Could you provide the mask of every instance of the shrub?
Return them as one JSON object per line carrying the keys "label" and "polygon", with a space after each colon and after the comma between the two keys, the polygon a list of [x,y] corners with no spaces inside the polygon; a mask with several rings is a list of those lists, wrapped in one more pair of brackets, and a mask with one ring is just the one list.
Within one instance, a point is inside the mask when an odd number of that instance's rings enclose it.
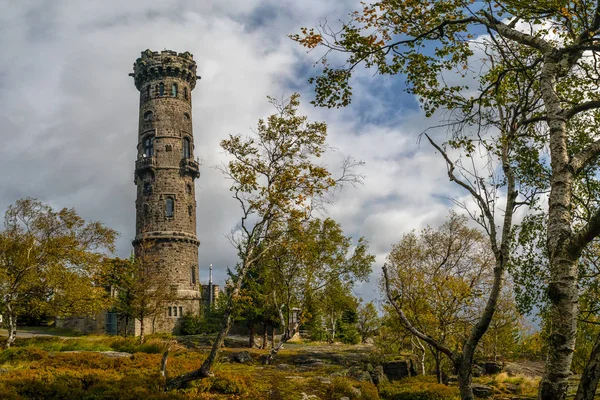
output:
{"label": "shrub", "polygon": [[385,383],[380,385],[379,392],[380,397],[385,400],[460,400],[458,388],[436,383],[432,377],[426,377],[418,376],[416,377],[408,378],[391,383]]}
{"label": "shrub", "polygon": [[358,382],[342,377],[336,377],[333,381],[331,386],[327,390],[325,398],[329,400],[338,400],[345,397],[349,398],[351,400],[377,400],[380,398],[378,394],[376,386],[369,382]]}
{"label": "shrub", "polygon": [[188,313],[182,318],[181,331],[181,335],[194,335],[202,333],[203,329],[203,324],[201,318]]}
{"label": "shrub", "polygon": [[242,396],[249,394],[249,388],[245,381],[240,378],[242,377],[226,374],[218,374],[220,375],[196,381],[192,385],[197,388],[198,393],[210,393],[208,392],[223,394]]}

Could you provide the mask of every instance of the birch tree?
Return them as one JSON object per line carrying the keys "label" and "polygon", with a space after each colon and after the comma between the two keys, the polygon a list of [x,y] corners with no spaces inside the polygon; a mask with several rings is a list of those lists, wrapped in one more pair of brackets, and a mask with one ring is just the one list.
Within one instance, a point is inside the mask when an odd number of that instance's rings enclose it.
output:
{"label": "birch tree", "polygon": [[230,189],[233,199],[240,205],[241,220],[229,239],[238,252],[239,263],[231,273],[232,278],[226,291],[227,297],[220,329],[209,354],[200,367],[196,370],[167,380],[166,386],[167,390],[179,388],[187,382],[210,376],[222,344],[232,325],[242,285],[249,271],[254,268],[268,251],[279,244],[280,232],[273,228],[284,226],[288,219],[308,220],[315,207],[322,206],[332,192],[344,182],[355,182],[361,178],[353,173],[351,168],[358,164],[348,158],[344,163],[340,176],[335,178],[329,170],[316,162],[327,151],[326,138],[326,124],[322,122],[309,122],[307,117],[298,115],[299,95],[295,94],[282,104],[272,99],[271,103],[276,107],[277,113],[259,121],[255,132],[250,136],[233,135],[221,142],[221,146],[231,159],[221,170],[232,183]]}
{"label": "birch tree", "polygon": [[[529,92],[525,99],[533,105],[512,122],[517,129],[534,126],[549,153],[550,168],[546,244],[549,257],[549,280],[546,289],[550,303],[550,323],[549,350],[539,394],[540,399],[565,399],[575,342],[578,311],[577,268],[579,256],[588,243],[600,234],[600,210],[595,201],[589,202],[589,214],[585,221],[577,222],[573,214],[579,203],[573,196],[574,188],[584,172],[597,169],[600,142],[597,126],[599,100],[597,87],[600,76],[598,68],[600,45],[600,1],[493,1],[481,2],[453,0],[431,1],[383,1],[364,5],[362,10],[351,14],[348,21],[338,31],[325,24],[316,29],[308,29],[292,37],[308,48],[322,47],[327,53],[322,61],[323,73],[314,79],[317,104],[331,107],[349,104],[352,92],[350,79],[356,66],[362,64],[380,74],[404,74],[408,91],[418,96],[427,115],[432,115],[438,109],[458,110],[463,113],[484,108],[496,97],[495,88],[507,80],[529,82]],[[452,85],[440,84],[440,75],[451,72],[466,76],[473,51],[472,45],[481,33],[486,33],[486,52],[502,55],[502,63],[493,69],[493,77],[484,70],[480,75],[481,81],[489,82],[474,94],[469,94],[468,80]],[[326,57],[333,52],[343,53],[347,62],[339,66],[330,65]],[[583,129],[571,130],[576,121],[583,121]],[[527,131],[532,139],[533,131]]]}

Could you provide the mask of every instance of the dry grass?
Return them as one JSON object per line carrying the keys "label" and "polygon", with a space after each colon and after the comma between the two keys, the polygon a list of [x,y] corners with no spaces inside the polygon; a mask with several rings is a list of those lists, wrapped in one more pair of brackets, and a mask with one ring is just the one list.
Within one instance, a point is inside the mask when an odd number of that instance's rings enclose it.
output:
{"label": "dry grass", "polygon": [[505,372],[503,372],[491,377],[476,378],[475,381],[493,387],[497,398],[504,398],[513,395],[519,396],[519,398],[536,398],[540,379],[521,374],[511,375]]}

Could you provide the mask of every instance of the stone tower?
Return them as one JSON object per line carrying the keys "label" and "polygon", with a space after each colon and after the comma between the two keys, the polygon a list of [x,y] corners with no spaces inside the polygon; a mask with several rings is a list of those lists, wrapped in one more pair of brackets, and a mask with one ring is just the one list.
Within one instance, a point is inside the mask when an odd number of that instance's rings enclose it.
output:
{"label": "stone tower", "polygon": [[136,236],[133,242],[134,248],[138,250],[141,238],[153,241],[153,260],[160,262],[171,281],[172,288],[176,289],[178,300],[165,307],[163,315],[158,315],[154,324],[156,332],[178,332],[180,317],[187,313],[198,314],[200,309],[200,287],[198,277],[198,247],[200,243],[196,236],[196,208],[194,180],[200,177],[199,163],[193,159],[194,142],[192,127],[192,114],[191,93],[197,82],[196,65],[190,52],[178,53],[166,50],[159,53],[145,50],[135,62],[133,75],[136,87],[140,92],[139,125],[134,181],[137,187],[136,212]]}

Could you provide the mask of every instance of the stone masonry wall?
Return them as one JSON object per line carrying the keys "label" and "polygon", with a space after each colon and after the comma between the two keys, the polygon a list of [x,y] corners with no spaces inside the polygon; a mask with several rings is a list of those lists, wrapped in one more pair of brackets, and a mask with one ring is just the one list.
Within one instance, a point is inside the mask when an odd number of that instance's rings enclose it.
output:
{"label": "stone masonry wall", "polygon": [[[196,65],[190,53],[176,53],[171,51],[153,52],[146,50],[135,63],[133,76],[140,95],[140,105],[137,156],[134,180],[137,187],[136,212],[136,235],[134,246],[142,237],[155,240],[153,259],[162,264],[178,294],[178,299],[165,307],[165,311],[154,320],[154,331],[178,333],[181,314],[198,314],[200,309],[200,288],[198,276],[198,241],[196,237],[196,208],[194,180],[199,176],[199,167],[193,156],[194,145],[192,123],[191,94],[196,82]],[[172,216],[167,208],[171,200],[173,204]]]}

